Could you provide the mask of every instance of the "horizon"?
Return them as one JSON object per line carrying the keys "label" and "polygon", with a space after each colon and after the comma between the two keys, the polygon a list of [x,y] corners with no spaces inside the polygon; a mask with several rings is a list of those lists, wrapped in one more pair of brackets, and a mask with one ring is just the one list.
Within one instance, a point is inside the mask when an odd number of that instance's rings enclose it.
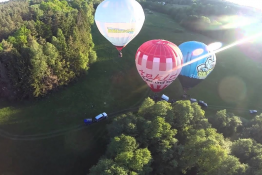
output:
{"label": "horizon", "polygon": [[[224,0],[226,1],[241,5],[246,6],[253,7],[259,9],[261,9],[262,11],[262,2],[261,2],[257,0],[247,0],[249,1],[243,0]],[[0,0],[0,2],[5,2],[10,0]]]}

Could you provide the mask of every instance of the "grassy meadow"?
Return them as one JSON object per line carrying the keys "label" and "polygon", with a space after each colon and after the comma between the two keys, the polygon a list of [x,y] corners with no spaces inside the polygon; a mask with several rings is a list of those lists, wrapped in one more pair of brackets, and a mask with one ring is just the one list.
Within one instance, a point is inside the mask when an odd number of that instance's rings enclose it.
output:
{"label": "grassy meadow", "polygon": [[[106,146],[106,121],[86,127],[83,124],[83,119],[92,117],[104,111],[109,114],[139,105],[145,97],[152,94],[137,72],[135,65],[135,54],[138,47],[143,43],[152,39],[163,39],[168,40],[178,45],[186,41],[195,40],[208,44],[216,41],[205,36],[187,31],[166,15],[154,13],[147,14],[144,26],[138,36],[123,49],[123,58],[119,58],[116,49],[102,36],[94,25],[92,31],[98,57],[98,61],[92,65],[87,74],[58,92],[54,92],[43,99],[16,103],[0,102],[0,137],[0,174],[9,175],[61,175],[84,175],[92,165],[96,163],[100,156],[104,154]],[[200,84],[188,92],[194,98],[204,100],[209,104],[208,115],[212,115],[217,110],[226,108],[231,111],[249,119],[248,108],[262,109],[262,93],[260,93],[261,86],[262,67],[260,62],[253,61],[251,57],[243,53],[241,47],[234,47],[217,54],[217,64],[213,72]],[[182,87],[177,79],[159,95],[163,93],[175,99],[179,99],[182,94]]]}

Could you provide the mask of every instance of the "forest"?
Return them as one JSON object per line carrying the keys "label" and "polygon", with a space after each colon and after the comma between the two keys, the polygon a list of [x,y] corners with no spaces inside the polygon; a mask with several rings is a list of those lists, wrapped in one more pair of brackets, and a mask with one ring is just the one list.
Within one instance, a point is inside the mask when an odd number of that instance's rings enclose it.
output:
{"label": "forest", "polygon": [[254,117],[250,122],[224,110],[221,110],[209,118],[205,117],[205,113],[197,103],[192,103],[187,100],[181,101],[171,104],[164,101],[154,102],[150,97],[144,100],[137,113],[127,113],[117,117],[107,127],[110,138],[105,155],[101,157],[98,163],[90,169],[90,175],[117,174],[173,174],[171,175],[186,174],[217,175],[261,175],[262,163],[262,138],[260,134],[262,131],[262,115]]}
{"label": "forest", "polygon": [[[80,136],[74,133],[69,138],[64,135],[47,140],[25,142],[21,141],[11,142],[17,147],[1,142],[6,150],[1,160],[9,159],[2,165],[15,171],[25,168],[22,174],[29,174],[46,168],[50,172],[65,172],[69,169],[71,174],[78,174],[78,170],[85,171],[84,167],[88,167],[90,175],[128,174],[133,175],[139,174],[144,175],[148,174],[161,175],[165,174],[180,175],[262,175],[262,114],[255,116],[243,118],[224,110],[209,115],[196,103],[192,103],[188,100],[178,101],[172,104],[164,101],[155,102],[150,98],[146,98],[136,112],[131,112],[109,119],[106,130],[105,123],[98,123],[89,131],[87,126]],[[88,70],[97,59],[91,29],[94,24],[94,10],[100,0],[11,0],[9,3],[0,3],[0,98],[6,98],[10,100],[22,100],[42,97],[53,91],[58,90],[77,80],[82,76],[88,76]],[[100,99],[103,89],[95,89],[93,100],[87,87],[93,82],[89,82],[65,93],[71,94],[64,97],[55,96],[52,102],[46,101],[44,105],[39,104],[24,107],[25,112],[17,112],[19,108],[2,108],[1,115],[1,129],[19,130],[21,138],[27,138],[22,134],[41,134],[39,128],[49,132],[53,129],[63,129],[72,123],[78,126],[84,117],[91,117],[102,109],[119,108],[118,103],[124,103],[126,99],[113,101],[112,91],[108,91],[108,100],[96,102],[96,108],[93,112],[88,106],[94,99]],[[233,16],[239,12],[237,8],[225,5],[219,1],[199,0],[169,0],[165,1],[168,5],[160,5],[157,0],[139,0],[144,10],[148,9],[166,14],[187,29],[227,42],[236,41],[236,31],[242,34],[238,28],[219,30],[224,23],[216,16]],[[116,91],[125,92],[121,97],[127,94],[123,84],[117,84]],[[100,76],[101,82],[111,81],[110,78]],[[94,160],[104,152],[105,153],[94,166]],[[108,50],[105,43],[101,42],[101,50]],[[250,71],[244,74],[249,78],[249,73],[259,78],[260,74],[254,75]],[[92,74],[110,74],[103,70]],[[134,76],[128,79],[126,75],[128,82],[133,85]],[[182,9],[172,5],[189,5]],[[174,27],[174,33],[185,32]],[[71,152],[61,147],[65,145],[69,147]],[[108,60],[113,58],[108,56],[108,52],[104,52]],[[97,87],[108,85],[99,82]],[[105,108],[105,101],[112,106]],[[106,62],[98,68],[104,69]],[[78,95],[74,95],[73,91],[79,91]],[[89,161],[83,162],[82,156]],[[145,33],[153,33],[149,29]],[[73,150],[74,146],[81,149]],[[128,60],[133,60],[132,54]],[[104,150],[97,149],[99,145]],[[130,90],[130,97],[134,94]],[[87,95],[82,95],[84,91]],[[90,154],[96,152],[100,154]]]}
{"label": "forest", "polygon": [[[72,0],[74,1],[58,0],[18,0],[0,4],[0,42],[0,97],[12,100],[19,100],[37,97],[45,96],[47,93],[67,85],[82,75],[86,75],[92,63],[96,61],[97,57],[92,39],[91,31],[91,27],[94,23],[94,9],[100,1],[98,0]],[[170,15],[175,20],[188,29],[199,32],[217,39],[227,41],[233,41],[238,37],[244,35],[242,31],[236,28],[224,30],[220,30],[223,23],[218,17],[222,15],[233,15],[237,13],[239,9],[235,7],[227,5],[220,1],[195,1],[190,0],[186,1],[176,0],[165,1],[172,5],[162,5],[153,0],[151,1],[139,0],[144,9],[149,9]],[[171,4],[185,4],[190,6],[184,8],[177,8]],[[245,13],[253,14],[253,12],[246,10]]]}
{"label": "forest", "polygon": [[0,97],[19,100],[43,96],[52,90],[66,85],[74,80],[81,75],[86,74],[91,64],[95,62],[97,58],[92,39],[91,30],[91,26],[94,22],[93,14],[94,10],[92,0],[75,0],[71,1],[61,0],[34,0],[30,1],[26,0],[21,0],[17,1],[11,1],[0,5],[0,62]]}
{"label": "forest", "polygon": [[[235,6],[219,0],[189,0],[185,1],[175,0],[165,1],[166,3],[165,5],[161,4],[153,0],[149,0],[141,3],[144,9],[148,9],[169,15],[173,19],[178,22],[183,26],[188,29],[205,35],[224,42],[231,42],[245,35],[245,30],[241,29],[241,27],[233,24],[240,21],[239,20],[243,23],[242,19],[237,18],[237,16],[245,14],[245,16],[256,17],[261,16],[261,11],[260,13],[254,9],[250,9],[246,7],[239,6]],[[188,6],[183,8],[178,8],[177,4],[183,4]],[[231,23],[230,27],[224,27],[229,23]],[[252,26],[252,22],[244,27]]]}

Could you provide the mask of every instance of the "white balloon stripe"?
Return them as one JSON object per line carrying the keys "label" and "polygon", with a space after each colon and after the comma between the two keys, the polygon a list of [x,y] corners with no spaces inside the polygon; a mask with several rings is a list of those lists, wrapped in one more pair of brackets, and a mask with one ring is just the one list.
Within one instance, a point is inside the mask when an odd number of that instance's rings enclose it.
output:
{"label": "white balloon stripe", "polygon": [[[178,56],[183,54],[179,53],[174,54],[175,50],[170,52],[169,50],[173,50],[173,48],[174,47],[178,47],[176,45],[168,41],[162,40],[150,40],[141,45],[138,50],[135,57],[136,59],[136,67],[141,77],[148,85],[151,89],[152,91],[157,92],[161,91],[162,90],[168,86],[176,79],[180,72],[179,70],[173,71],[174,64],[178,64],[175,66],[180,66],[182,58]],[[159,49],[165,48],[166,48],[166,52],[159,51],[161,50]],[[165,47],[167,46],[169,44],[174,46],[173,47],[169,47]],[[142,64],[139,64],[141,59],[142,57]],[[179,48],[177,52],[180,52]]]}

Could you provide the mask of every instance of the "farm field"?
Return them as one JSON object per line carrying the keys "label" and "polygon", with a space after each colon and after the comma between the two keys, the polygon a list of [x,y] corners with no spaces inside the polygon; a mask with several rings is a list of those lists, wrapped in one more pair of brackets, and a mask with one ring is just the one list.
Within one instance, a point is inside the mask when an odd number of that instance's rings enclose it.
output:
{"label": "farm field", "polygon": [[[123,49],[123,58],[119,58],[116,49],[100,34],[95,25],[93,27],[93,38],[98,56],[98,60],[90,69],[87,75],[60,91],[53,93],[47,97],[36,101],[26,102],[16,104],[4,102],[0,103],[0,145],[0,162],[0,174],[25,175],[44,175],[48,174],[67,175],[71,174],[84,175],[92,165],[96,163],[100,156],[104,154],[106,146],[106,123],[110,121],[105,121],[87,127],[83,126],[83,119],[92,117],[104,111],[110,114],[121,110],[138,106],[146,96],[152,94],[137,72],[135,65],[134,56],[138,47],[143,43],[152,39],[166,39],[178,45],[186,41],[195,40],[208,44],[216,41],[202,35],[186,31],[170,18],[165,15],[153,12],[155,13],[146,15],[146,20],[144,26],[138,36]],[[241,47],[234,47],[217,54],[217,64],[214,70],[207,79],[188,92],[194,98],[203,100],[208,103],[209,107],[206,114],[211,115],[216,111],[225,108],[245,118],[249,118],[248,109],[257,109],[260,113],[262,109],[262,93],[260,93],[261,85],[262,67],[260,62],[256,62],[249,56],[244,54]],[[179,99],[182,94],[182,87],[177,79],[159,95],[163,93],[174,99]],[[181,29],[185,32],[179,32],[175,29]]]}

